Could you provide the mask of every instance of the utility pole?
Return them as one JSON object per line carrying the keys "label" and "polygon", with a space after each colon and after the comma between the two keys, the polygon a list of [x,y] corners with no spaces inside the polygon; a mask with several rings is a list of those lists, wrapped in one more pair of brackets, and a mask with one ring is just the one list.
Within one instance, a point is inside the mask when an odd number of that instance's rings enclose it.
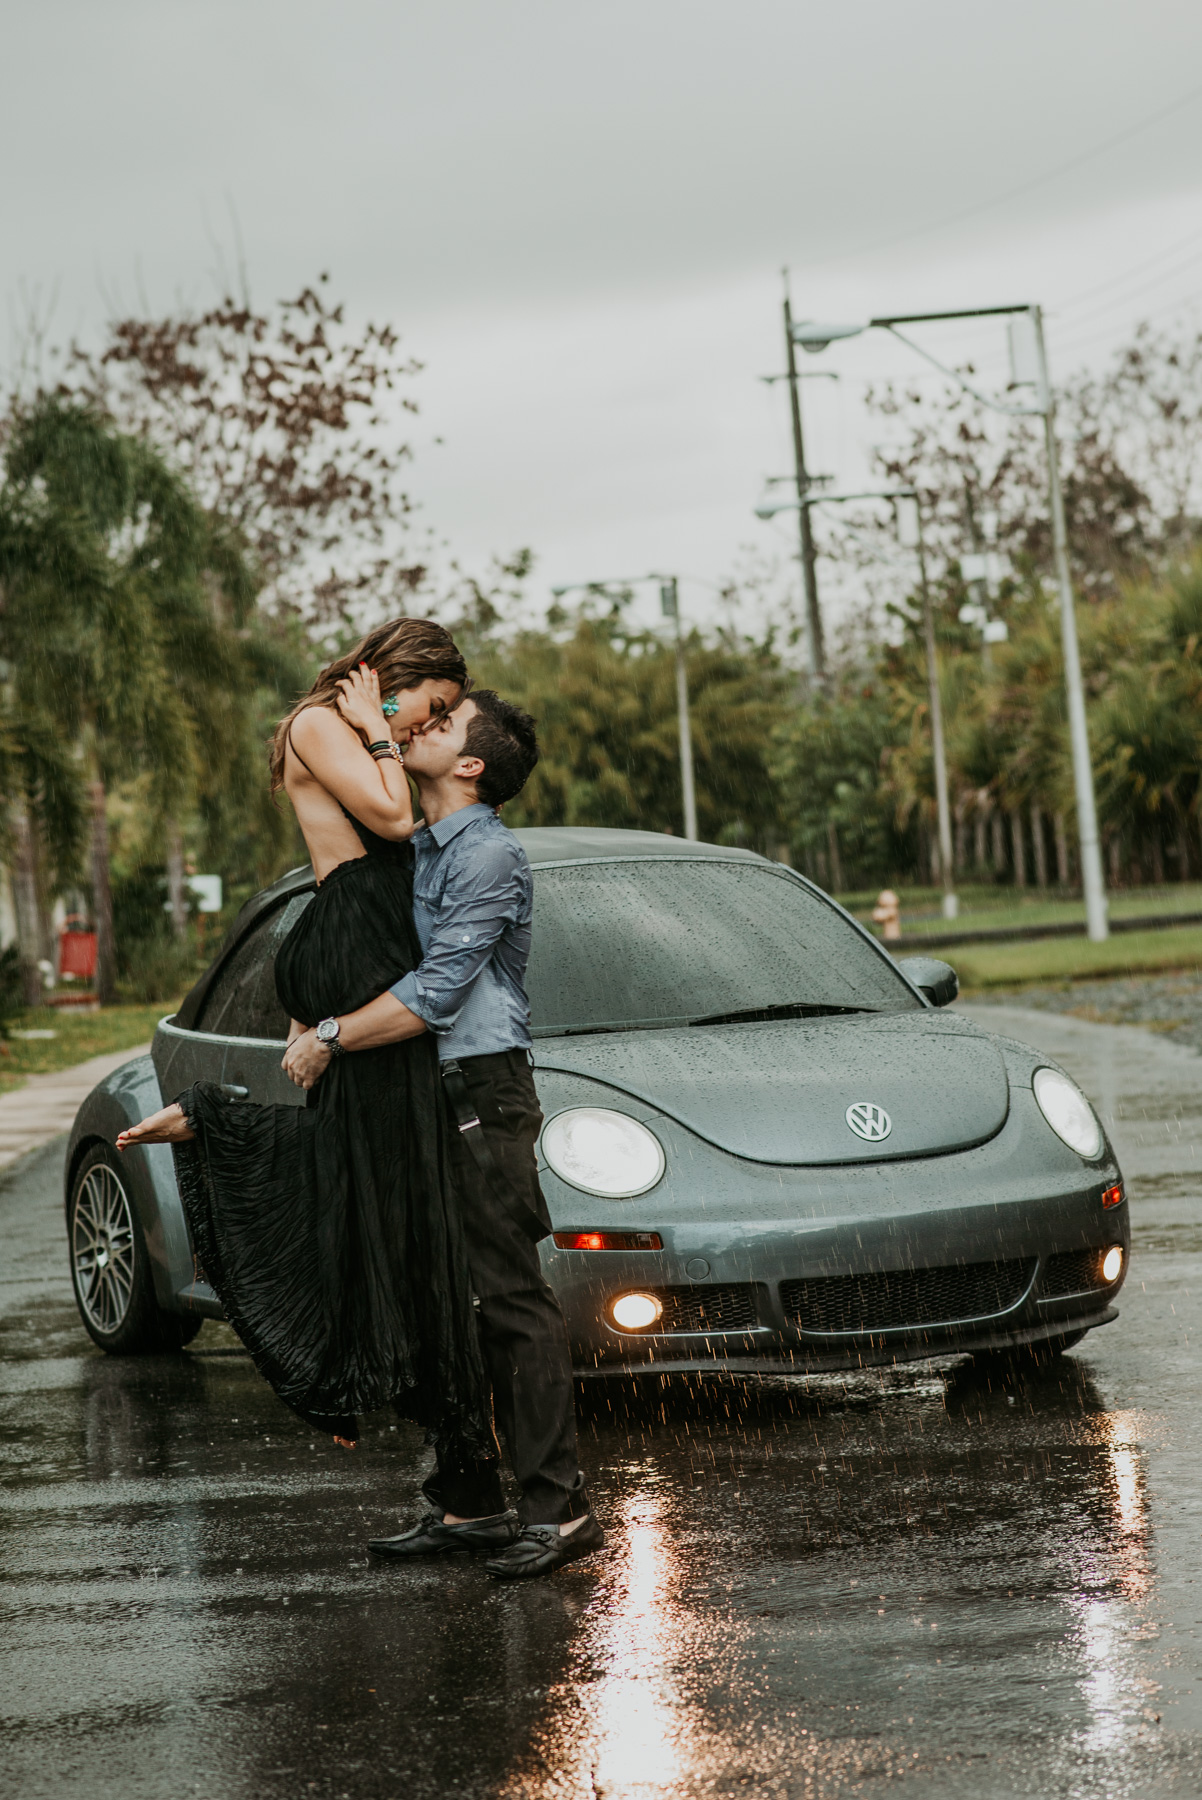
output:
{"label": "utility pole", "polygon": [[1041,307],[1029,308],[1037,357],[1039,402],[1044,421],[1055,566],[1060,599],[1062,637],[1078,824],[1082,882],[1089,939],[1103,942],[1109,935],[1108,910],[1102,866],[1073,591],[1067,549],[1067,535],[1055,432],[1055,401],[1048,374]]}
{"label": "utility pole", "polygon": [[791,305],[786,273],[785,293],[783,306],[796,484],[798,507],[800,553],[807,626],[807,649],[810,677],[817,685],[824,683],[826,676],[825,653],[816,579],[815,551],[809,507],[805,503],[809,486],[809,477],[806,468],[800,399],[800,383],[797,369]]}
{"label": "utility pole", "polygon": [[[1044,422],[1054,554],[1061,609],[1062,638],[1078,822],[1082,879],[1089,939],[1104,942],[1109,933],[1085,706],[1055,430],[1055,402],[1049,376],[1040,306],[1025,304],[878,317],[852,324],[802,323],[792,335],[809,352],[824,350],[831,342],[857,336],[869,329],[886,329],[962,389],[993,410],[1013,417],[1039,415]],[[899,329],[902,325],[1004,317],[1010,319],[1010,344],[1013,386],[1034,385],[1038,401],[1034,407],[1006,405],[990,397]],[[1028,342],[1017,329],[1023,317],[1030,321],[1031,334]]]}
{"label": "utility pole", "polygon": [[940,851],[941,878],[944,889],[942,908],[944,918],[953,919],[960,915],[955,887],[950,803],[935,634],[928,579],[920,499],[915,488],[898,489],[816,494],[802,497],[798,501],[778,502],[770,500],[755,509],[757,517],[767,519],[796,505],[805,513],[814,505],[843,503],[866,499],[884,499],[906,503],[907,510],[896,509],[900,538],[905,547],[915,549],[918,555],[924,631]]}
{"label": "utility pole", "polygon": [[934,621],[928,579],[920,501],[916,494],[913,498],[917,555],[919,562],[936,792],[941,874],[944,891],[942,909],[944,919],[958,918],[958,899],[955,889],[953,847],[949,791]]}
{"label": "utility pole", "polygon": [[683,809],[684,837],[692,841],[699,841],[697,816],[686,665],[679,610],[677,577],[668,577],[661,582],[660,591],[662,615],[675,621],[675,662],[679,749]]}
{"label": "utility pole", "polygon": [[699,841],[685,650],[681,626],[677,576],[650,574],[616,580],[563,584],[551,588],[556,599],[573,590],[602,591],[615,588],[628,588],[638,583],[655,581],[659,584],[662,615],[674,622],[675,648],[675,678],[678,719],[678,734],[684,837],[692,841]]}

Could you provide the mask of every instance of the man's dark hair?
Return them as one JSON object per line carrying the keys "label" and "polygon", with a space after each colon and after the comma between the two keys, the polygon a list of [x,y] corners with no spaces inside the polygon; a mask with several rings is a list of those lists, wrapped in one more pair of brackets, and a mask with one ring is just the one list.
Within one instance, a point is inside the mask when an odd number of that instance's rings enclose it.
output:
{"label": "man's dark hair", "polygon": [[467,725],[462,755],[480,758],[486,765],[475,783],[479,800],[495,808],[515,797],[523,788],[539,757],[535,723],[530,715],[500,697],[495,691],[472,689],[470,699],[477,710]]}

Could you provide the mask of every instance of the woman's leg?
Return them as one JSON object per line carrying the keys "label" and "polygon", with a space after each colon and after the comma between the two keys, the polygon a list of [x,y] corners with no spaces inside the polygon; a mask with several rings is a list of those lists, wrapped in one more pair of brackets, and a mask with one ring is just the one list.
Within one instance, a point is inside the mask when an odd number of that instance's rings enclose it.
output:
{"label": "woman's leg", "polygon": [[180,1143],[192,1141],[195,1135],[178,1103],[172,1104],[118,1135],[115,1146],[120,1151],[140,1144],[157,1143]]}

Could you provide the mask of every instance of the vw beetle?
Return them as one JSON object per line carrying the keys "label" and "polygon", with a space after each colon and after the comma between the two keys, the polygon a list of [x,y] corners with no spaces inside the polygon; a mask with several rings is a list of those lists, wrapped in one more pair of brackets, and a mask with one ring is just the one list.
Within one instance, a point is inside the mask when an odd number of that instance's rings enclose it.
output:
{"label": "vw beetle", "polygon": [[[1096,1115],[1070,1078],[1038,1052],[944,1009],[958,992],[954,971],[931,958],[894,959],[844,910],[796,872],[752,853],[636,831],[543,828],[519,832],[535,873],[535,928],[529,976],[536,1079],[545,1119],[538,1155],[555,1233],[541,1246],[545,1271],[564,1308],[578,1374],[838,1370],[960,1352],[1058,1352],[1112,1318],[1128,1261],[1129,1227],[1120,1169]],[[179,1346],[222,1309],[194,1259],[168,1146],[115,1153],[116,1135],[201,1077],[259,1101],[305,1104],[280,1069],[287,1023],[274,992],[273,956],[315,891],[310,869],[299,869],[247,902],[214,962],[142,1055],[101,1082],[79,1109],[66,1158],[66,1202],[73,1282],[83,1324],[103,1349],[125,1353]]]}

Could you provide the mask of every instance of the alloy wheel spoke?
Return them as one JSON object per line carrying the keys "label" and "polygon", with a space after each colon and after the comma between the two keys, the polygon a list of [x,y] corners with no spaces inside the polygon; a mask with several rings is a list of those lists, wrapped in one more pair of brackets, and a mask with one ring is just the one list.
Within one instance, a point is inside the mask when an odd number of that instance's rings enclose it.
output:
{"label": "alloy wheel spoke", "polygon": [[135,1270],[134,1226],[128,1198],[116,1173],[99,1163],[88,1172],[78,1194],[73,1221],[73,1259],[77,1291],[84,1314],[102,1333],[117,1331],[126,1316],[132,1296]]}

